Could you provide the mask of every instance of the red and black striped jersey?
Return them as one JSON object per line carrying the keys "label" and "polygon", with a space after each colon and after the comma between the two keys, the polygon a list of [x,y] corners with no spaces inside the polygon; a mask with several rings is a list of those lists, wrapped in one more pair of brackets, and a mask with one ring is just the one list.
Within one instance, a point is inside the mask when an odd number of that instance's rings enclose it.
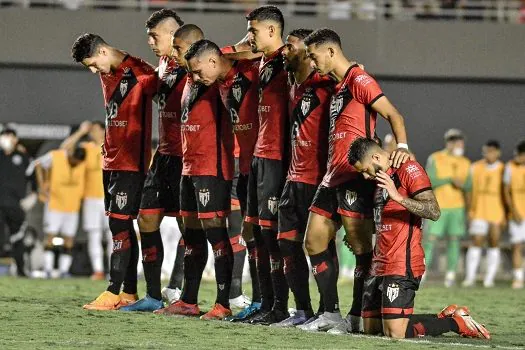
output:
{"label": "red and black striped jersey", "polygon": [[373,103],[383,96],[383,92],[374,78],[373,78],[356,64],[350,67],[341,82],[337,84],[330,103],[329,159],[327,172],[322,182],[324,186],[333,187],[359,175],[348,162],[347,155],[351,143],[358,137],[373,137],[375,132],[377,113],[370,108]]}
{"label": "red and black striped jersey", "polygon": [[151,65],[138,58],[128,55],[115,71],[107,74],[100,74],[106,111],[106,127],[104,147],[105,154],[103,164],[103,170],[117,170],[146,172],[149,166],[151,158],[152,105],[152,101],[157,89],[157,80],[154,69]]}

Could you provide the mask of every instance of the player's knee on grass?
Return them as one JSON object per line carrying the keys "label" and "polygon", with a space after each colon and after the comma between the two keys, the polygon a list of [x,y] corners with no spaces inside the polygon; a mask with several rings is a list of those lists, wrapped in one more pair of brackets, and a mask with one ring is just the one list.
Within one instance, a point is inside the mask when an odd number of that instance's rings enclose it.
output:
{"label": "player's knee on grass", "polygon": [[369,252],[373,250],[372,242],[372,238],[374,230],[374,224],[372,219],[359,219],[347,217],[342,217],[343,226],[344,226],[346,234],[346,240],[350,245],[353,252],[357,255],[364,254]]}
{"label": "player's knee on grass", "polygon": [[226,228],[226,218],[220,217],[214,217],[216,218],[206,219],[200,219],[202,227],[204,230],[216,228]]}
{"label": "player's knee on grass", "polygon": [[162,215],[161,213],[151,214],[141,214],[143,213],[139,214],[138,220],[137,220],[140,232],[153,232],[159,230],[162,219]]}
{"label": "player's knee on grass", "polygon": [[398,318],[396,319],[383,320],[383,331],[384,335],[391,338],[400,339],[405,338],[407,326],[408,326],[409,320],[408,318]]}
{"label": "player's knee on grass", "polygon": [[376,335],[381,334],[383,333],[382,324],[382,320],[379,318],[363,318],[363,325],[364,333],[370,335]]}

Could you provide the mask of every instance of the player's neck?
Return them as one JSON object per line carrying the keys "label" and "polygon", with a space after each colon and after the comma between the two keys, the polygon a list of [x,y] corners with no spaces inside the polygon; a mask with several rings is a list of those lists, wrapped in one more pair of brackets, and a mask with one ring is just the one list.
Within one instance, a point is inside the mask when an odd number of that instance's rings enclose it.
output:
{"label": "player's neck", "polygon": [[267,47],[263,52],[264,57],[266,58],[271,56],[285,44],[279,39],[280,40],[276,41]]}
{"label": "player's neck", "polygon": [[124,58],[128,55],[125,52],[114,48],[110,48],[111,66],[111,70],[115,72],[124,60]]}
{"label": "player's neck", "polygon": [[334,63],[334,68],[330,74],[337,82],[339,82],[343,80],[348,70],[352,65],[352,63],[343,56],[341,55]]}
{"label": "player's neck", "polygon": [[313,70],[310,66],[309,62],[308,64],[303,64],[299,65],[295,71],[293,71],[294,81],[295,79],[296,84],[300,85],[301,84],[309,77]]}
{"label": "player's neck", "polygon": [[233,67],[234,63],[234,61],[226,58],[225,57],[221,57],[220,61],[221,67],[221,72],[218,77],[217,79],[220,81],[225,81],[226,77]]}

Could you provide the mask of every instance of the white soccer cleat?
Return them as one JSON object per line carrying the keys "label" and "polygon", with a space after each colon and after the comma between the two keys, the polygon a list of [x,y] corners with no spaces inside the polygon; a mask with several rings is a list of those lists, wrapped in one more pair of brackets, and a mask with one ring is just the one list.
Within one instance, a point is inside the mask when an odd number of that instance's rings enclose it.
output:
{"label": "white soccer cleat", "polygon": [[462,283],[462,287],[469,288],[474,286],[475,285],[475,281],[473,280],[464,280]]}
{"label": "white soccer cleat", "polygon": [[335,327],[343,321],[342,317],[341,317],[340,313],[330,313],[326,312],[321,315],[314,321],[312,322],[298,327],[299,329],[310,332],[326,332],[331,329]]}
{"label": "white soccer cleat", "polygon": [[251,305],[251,299],[245,295],[243,294],[233,299],[229,299],[230,307],[232,308],[236,308],[243,309]]}
{"label": "white soccer cleat", "polygon": [[173,304],[174,303],[179,300],[182,292],[181,289],[177,288],[173,289],[172,288],[164,287],[161,292],[163,300],[169,305]]}
{"label": "white soccer cleat", "polygon": [[495,285],[494,281],[484,281],[483,284],[484,288],[493,288]]}

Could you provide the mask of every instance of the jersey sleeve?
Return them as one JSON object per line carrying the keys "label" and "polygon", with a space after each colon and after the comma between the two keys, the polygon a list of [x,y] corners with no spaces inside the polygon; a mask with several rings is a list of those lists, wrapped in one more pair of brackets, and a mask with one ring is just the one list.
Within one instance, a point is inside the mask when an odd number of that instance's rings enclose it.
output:
{"label": "jersey sleeve", "polygon": [[157,94],[158,77],[154,70],[153,72],[146,73],[144,76],[142,80],[142,85],[144,93],[149,96],[153,96]]}
{"label": "jersey sleeve", "polygon": [[352,94],[356,99],[359,102],[367,106],[371,105],[384,95],[377,81],[365,72],[361,70],[356,76],[353,81],[352,88]]}
{"label": "jersey sleeve", "polygon": [[511,183],[511,174],[512,172],[510,164],[506,164],[505,167],[503,175],[503,183],[506,185],[510,185]]}
{"label": "jersey sleeve", "polygon": [[423,168],[418,162],[411,161],[404,164],[404,165],[400,170],[399,178],[400,178],[402,186],[405,187],[410,197],[413,197],[420,193],[428,190],[432,190],[432,186],[429,178],[427,174]]}

